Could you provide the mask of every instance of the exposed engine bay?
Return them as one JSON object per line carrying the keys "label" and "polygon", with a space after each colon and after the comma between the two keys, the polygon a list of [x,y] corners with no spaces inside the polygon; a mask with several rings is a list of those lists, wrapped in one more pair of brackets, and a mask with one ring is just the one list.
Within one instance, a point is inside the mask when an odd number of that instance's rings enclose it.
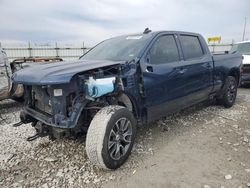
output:
{"label": "exposed engine bay", "polygon": [[131,111],[133,110],[131,100],[123,93],[128,90],[132,90],[135,92],[134,88],[137,80],[134,67],[132,64],[125,64],[121,65],[110,66],[87,71],[76,75],[72,78],[69,84],[43,85],[25,85],[25,107],[21,115],[21,119],[22,123],[30,123],[30,121],[37,131],[37,134],[29,139],[31,140],[39,136],[48,136],[52,139],[64,137],[76,137],[79,135],[84,134],[87,130],[90,122],[93,117],[98,111],[99,109],[112,104],[117,104],[127,106]]}

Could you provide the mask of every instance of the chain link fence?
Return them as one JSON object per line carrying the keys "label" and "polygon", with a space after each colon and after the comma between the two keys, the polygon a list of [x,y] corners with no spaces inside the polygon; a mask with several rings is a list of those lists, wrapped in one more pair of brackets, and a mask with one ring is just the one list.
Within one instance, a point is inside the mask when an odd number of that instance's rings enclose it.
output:
{"label": "chain link fence", "polygon": [[76,44],[72,45],[68,44],[58,44],[57,42],[52,44],[51,43],[47,44],[40,44],[32,43],[28,42],[30,43],[14,44],[6,44],[0,43],[0,47],[5,51],[8,56],[9,59],[12,60],[20,58],[43,57],[59,57],[65,60],[72,60],[77,59],[89,50],[90,49],[86,47],[85,48],[84,43],[80,44]]}
{"label": "chain link fence", "polygon": [[233,45],[233,43],[230,43],[226,44],[210,44],[208,45],[209,49],[212,53],[222,53],[226,51],[230,51]]}
{"label": "chain link fence", "polygon": [[[65,60],[72,60],[77,59],[85,53],[91,48],[84,47],[84,43],[71,45],[72,44],[60,44],[56,42],[52,44],[51,43],[43,44],[29,43],[31,42],[27,43],[24,43],[15,45],[13,44],[6,44],[0,43],[0,47],[2,47],[7,54],[10,60],[13,60],[18,58],[41,57],[59,57]],[[219,53],[223,52],[228,51],[230,50],[233,44],[208,44],[209,48],[212,53]]]}

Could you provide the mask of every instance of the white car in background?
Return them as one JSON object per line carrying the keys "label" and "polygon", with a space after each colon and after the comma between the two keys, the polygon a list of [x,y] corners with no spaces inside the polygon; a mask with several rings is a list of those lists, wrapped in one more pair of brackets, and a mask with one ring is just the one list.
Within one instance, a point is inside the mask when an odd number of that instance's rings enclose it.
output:
{"label": "white car in background", "polygon": [[241,41],[243,42],[239,42],[233,45],[232,50],[231,48],[230,53],[239,53],[243,55],[243,63],[241,79],[241,85],[248,83],[250,83],[250,41]]}

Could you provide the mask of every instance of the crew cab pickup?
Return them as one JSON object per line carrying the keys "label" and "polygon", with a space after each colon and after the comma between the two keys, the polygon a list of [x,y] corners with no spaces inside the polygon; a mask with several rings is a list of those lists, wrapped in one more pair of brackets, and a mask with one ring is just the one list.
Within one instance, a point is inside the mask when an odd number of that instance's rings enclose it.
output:
{"label": "crew cab pickup", "polygon": [[86,134],[86,149],[89,159],[98,166],[109,169],[116,169],[124,163],[130,154],[135,138],[137,126],[143,125],[200,102],[214,98],[227,108],[231,107],[235,102],[240,75],[240,69],[242,61],[242,56],[238,54],[211,55],[205,40],[200,34],[175,31],[168,31],[152,32],[147,28],[143,33],[122,36],[109,39],[102,42],[83,55],[78,61],[49,64],[45,64],[19,71],[12,76],[15,83],[25,85],[25,106],[21,114],[21,123],[31,123],[38,133],[27,140],[32,140],[41,136],[48,136],[52,139],[66,137],[76,137]]}

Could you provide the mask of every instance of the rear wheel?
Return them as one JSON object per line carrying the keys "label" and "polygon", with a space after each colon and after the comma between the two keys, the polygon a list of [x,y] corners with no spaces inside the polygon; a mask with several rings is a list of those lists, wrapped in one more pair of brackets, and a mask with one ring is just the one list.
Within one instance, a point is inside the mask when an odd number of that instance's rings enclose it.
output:
{"label": "rear wheel", "polygon": [[131,152],[134,143],[136,132],[136,125],[134,117],[132,113],[128,109],[121,106],[112,105],[102,108],[94,117],[90,125],[87,133],[86,144],[86,148],[87,154],[91,162],[98,166],[108,169],[115,169],[121,166],[127,159]]}
{"label": "rear wheel", "polygon": [[223,90],[222,97],[219,101],[224,107],[228,108],[232,107],[235,102],[235,101],[237,94],[237,89],[238,85],[236,80],[235,77],[229,76],[228,76],[225,82],[225,84]]}

